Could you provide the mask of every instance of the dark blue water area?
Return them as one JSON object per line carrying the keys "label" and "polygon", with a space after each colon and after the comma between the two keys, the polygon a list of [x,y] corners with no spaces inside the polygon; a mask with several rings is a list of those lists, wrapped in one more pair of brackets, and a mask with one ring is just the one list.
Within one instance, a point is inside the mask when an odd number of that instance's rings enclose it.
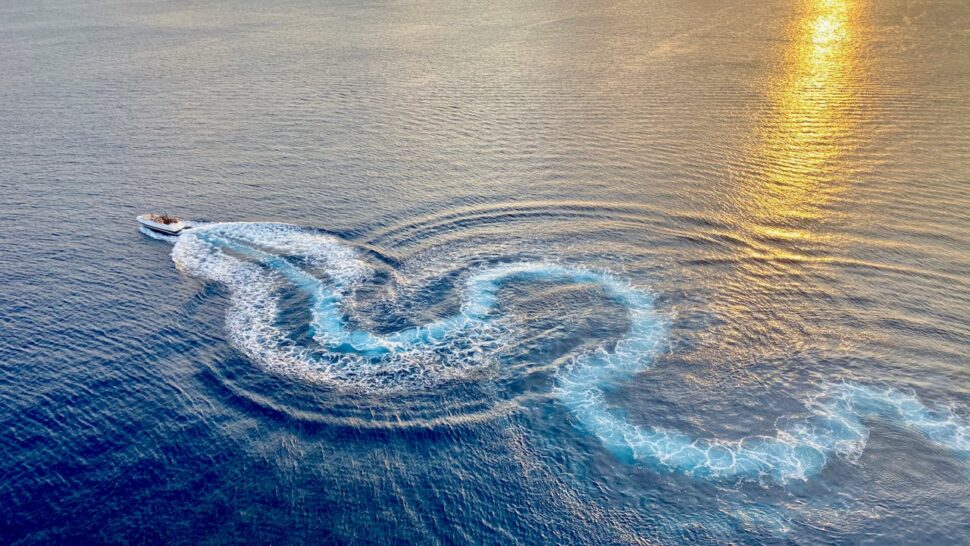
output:
{"label": "dark blue water area", "polygon": [[[235,348],[224,331],[231,291],[177,272],[169,264],[170,246],[128,229],[101,247],[127,253],[124,264],[90,276],[84,267],[59,268],[23,296],[33,303],[9,313],[4,361],[18,370],[5,378],[5,497],[4,536],[36,542],[194,542],[198,541],[341,542],[425,541],[620,543],[652,538],[664,542],[743,542],[768,543],[865,540],[851,529],[871,529],[871,510],[885,510],[879,524],[892,526],[900,542],[932,535],[947,543],[955,528],[936,524],[960,521],[966,475],[965,459],[892,421],[871,420],[868,444],[858,461],[833,460],[819,475],[782,484],[704,479],[642,464],[609,450],[552,395],[557,368],[540,369],[588,344],[619,337],[630,327],[622,309],[592,285],[516,282],[503,289],[501,314],[522,317],[524,331],[520,345],[503,348],[497,365],[530,373],[487,371],[429,387],[373,396],[268,373]],[[753,434],[773,434],[777,418],[806,411],[797,389],[748,384],[704,388],[680,370],[693,368],[691,343],[672,340],[651,370],[610,391],[610,404],[633,423],[655,423],[709,437],[738,438]],[[360,292],[362,323],[379,332],[393,332],[460,309],[455,280],[439,275],[383,315],[389,279],[378,276]],[[276,294],[283,309],[276,324],[296,333],[306,324],[306,298],[291,290]],[[852,363],[808,351],[785,356],[806,367],[823,369]],[[917,525],[905,511],[920,502],[932,505],[936,527]],[[685,337],[696,319],[678,315],[669,328]],[[38,302],[78,313],[37,318]],[[765,359],[752,371],[767,376],[786,363]],[[681,296],[668,292],[657,305],[663,310],[684,305]],[[294,343],[305,343],[306,331],[293,337]]]}
{"label": "dark blue water area", "polygon": [[[970,438],[968,185],[967,6],[932,2],[621,2],[611,7],[509,1],[477,6],[447,3],[175,2],[118,3],[63,1],[0,6],[0,337],[0,544],[202,543],[445,544],[964,544],[970,541]],[[134,216],[150,211],[176,212],[195,224],[176,240],[140,232]]]}

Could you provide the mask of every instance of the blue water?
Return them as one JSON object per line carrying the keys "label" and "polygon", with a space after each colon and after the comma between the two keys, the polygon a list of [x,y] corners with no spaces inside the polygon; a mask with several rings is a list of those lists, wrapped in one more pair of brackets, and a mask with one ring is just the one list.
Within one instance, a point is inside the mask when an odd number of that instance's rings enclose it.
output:
{"label": "blue water", "polygon": [[[966,543],[970,538],[970,316],[970,174],[969,7],[963,3],[844,0],[625,3],[603,6],[529,3],[318,4],[306,2],[122,3],[64,1],[0,7],[0,100],[0,421],[0,543],[226,543]],[[177,212],[193,222],[178,239],[138,230],[133,217],[150,209]]]}

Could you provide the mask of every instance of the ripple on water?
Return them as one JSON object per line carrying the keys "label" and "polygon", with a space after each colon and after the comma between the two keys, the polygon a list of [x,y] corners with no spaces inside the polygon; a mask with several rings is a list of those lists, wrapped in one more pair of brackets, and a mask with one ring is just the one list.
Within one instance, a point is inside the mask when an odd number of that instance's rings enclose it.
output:
{"label": "ripple on water", "polygon": [[[337,394],[325,408],[302,409],[224,381],[235,394],[295,418],[366,428],[436,427],[489,420],[513,410],[524,397],[546,394],[515,390],[494,395],[497,384],[522,381],[537,370],[551,370],[556,378],[555,396],[587,430],[618,456],[633,462],[710,479],[803,480],[817,474],[834,456],[852,460],[860,455],[870,434],[862,420],[876,415],[922,433],[924,437],[964,457],[970,454],[970,429],[954,412],[929,409],[914,395],[894,389],[844,383],[826,386],[805,400],[806,414],[781,419],[774,436],[751,436],[738,440],[695,438],[680,431],[632,423],[608,405],[604,393],[649,368],[666,334],[666,321],[655,311],[652,296],[612,274],[547,262],[500,262],[472,268],[456,277],[461,300],[455,313],[384,333],[359,328],[347,311],[358,287],[372,275],[372,269],[349,244],[313,230],[282,224],[215,224],[197,227],[177,240],[172,255],[178,267],[189,274],[224,285],[231,291],[226,323],[233,343],[252,361],[271,374],[325,388]],[[522,343],[518,326],[500,314],[500,290],[514,282],[595,286],[606,298],[625,309],[628,323],[623,334],[578,351],[564,350],[559,367],[504,367],[500,354]],[[301,345],[287,332],[294,327],[280,322],[281,293],[296,291],[308,311]]]}

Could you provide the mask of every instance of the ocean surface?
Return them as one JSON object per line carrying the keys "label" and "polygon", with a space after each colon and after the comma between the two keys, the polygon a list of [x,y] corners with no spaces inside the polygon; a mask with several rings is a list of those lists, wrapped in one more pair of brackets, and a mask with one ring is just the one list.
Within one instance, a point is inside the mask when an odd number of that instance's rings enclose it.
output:
{"label": "ocean surface", "polygon": [[[970,6],[966,0],[664,0],[606,2],[407,2],[51,0],[0,5],[0,543],[545,544],[968,544],[970,537]],[[178,213],[194,226],[177,239],[140,231],[134,216],[151,211]]]}

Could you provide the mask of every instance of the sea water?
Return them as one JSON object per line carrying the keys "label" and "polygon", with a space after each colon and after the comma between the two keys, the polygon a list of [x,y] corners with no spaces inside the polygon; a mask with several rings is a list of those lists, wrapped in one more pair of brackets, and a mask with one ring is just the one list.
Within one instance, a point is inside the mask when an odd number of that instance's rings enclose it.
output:
{"label": "sea water", "polygon": [[[96,542],[447,543],[966,543],[970,470],[968,367],[970,103],[967,99],[970,7],[961,2],[835,0],[580,4],[500,3],[122,3],[61,1],[0,6],[0,279],[0,420],[0,543]],[[178,213],[194,222],[177,238],[140,231],[133,217],[147,211]]]}

